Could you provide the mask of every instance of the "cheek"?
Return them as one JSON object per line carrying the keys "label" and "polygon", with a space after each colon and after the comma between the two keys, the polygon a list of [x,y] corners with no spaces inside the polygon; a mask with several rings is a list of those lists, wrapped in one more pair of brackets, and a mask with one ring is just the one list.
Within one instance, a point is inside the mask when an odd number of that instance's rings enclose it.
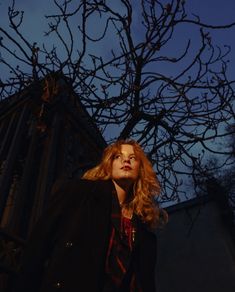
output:
{"label": "cheek", "polygon": [[112,174],[116,172],[118,168],[117,161],[114,161],[112,164],[112,169],[111,167]]}

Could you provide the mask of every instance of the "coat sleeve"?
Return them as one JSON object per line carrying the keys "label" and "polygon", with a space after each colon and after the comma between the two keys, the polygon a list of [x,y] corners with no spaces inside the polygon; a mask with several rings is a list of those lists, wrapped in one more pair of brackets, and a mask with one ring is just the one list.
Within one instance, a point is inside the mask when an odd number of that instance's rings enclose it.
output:
{"label": "coat sleeve", "polygon": [[22,292],[28,291],[29,292],[33,291],[34,292],[40,291],[40,288],[44,270],[52,249],[54,245],[55,237],[57,231],[63,219],[64,214],[66,209],[66,205],[70,198],[70,182],[64,182],[60,187],[55,189],[51,196],[51,200],[49,205],[46,209],[42,216],[39,220],[32,232],[26,245],[23,255],[20,269],[17,275],[13,285],[13,291]]}

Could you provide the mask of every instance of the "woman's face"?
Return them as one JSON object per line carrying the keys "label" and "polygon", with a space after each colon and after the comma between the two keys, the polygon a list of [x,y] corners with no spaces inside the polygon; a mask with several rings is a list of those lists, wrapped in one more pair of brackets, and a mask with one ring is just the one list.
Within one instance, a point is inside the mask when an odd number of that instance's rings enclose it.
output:
{"label": "woman's face", "polygon": [[135,155],[133,146],[128,144],[122,144],[121,147],[120,152],[115,155],[112,165],[112,179],[115,180],[124,180],[132,182],[132,183],[136,181],[138,177],[139,173],[140,165],[140,161]]}

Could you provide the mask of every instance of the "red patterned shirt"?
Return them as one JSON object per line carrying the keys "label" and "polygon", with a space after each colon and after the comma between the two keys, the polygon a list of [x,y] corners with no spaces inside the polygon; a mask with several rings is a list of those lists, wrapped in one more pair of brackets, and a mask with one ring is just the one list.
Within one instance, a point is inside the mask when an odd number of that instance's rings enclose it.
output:
{"label": "red patterned shirt", "polygon": [[105,281],[104,288],[103,292],[141,292],[141,290],[138,286],[137,279],[136,279],[133,266],[136,243],[136,231],[135,216],[131,219],[126,218],[121,215],[121,211],[117,197],[116,192],[113,196],[112,213],[111,218],[112,224],[111,231],[106,259],[105,272],[106,276]]}

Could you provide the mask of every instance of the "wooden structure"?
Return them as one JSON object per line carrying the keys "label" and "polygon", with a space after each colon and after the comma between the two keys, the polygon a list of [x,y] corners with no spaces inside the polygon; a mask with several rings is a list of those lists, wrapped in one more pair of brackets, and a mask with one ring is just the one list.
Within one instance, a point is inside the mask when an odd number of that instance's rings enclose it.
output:
{"label": "wooden structure", "polygon": [[21,246],[48,202],[52,186],[58,179],[78,177],[88,168],[95,164],[98,160],[106,143],[84,107],[80,103],[78,97],[70,90],[67,80],[63,77],[49,75],[46,79],[37,84],[33,84],[23,91],[0,102],[0,225],[0,271],[6,273],[15,268],[20,251]]}

